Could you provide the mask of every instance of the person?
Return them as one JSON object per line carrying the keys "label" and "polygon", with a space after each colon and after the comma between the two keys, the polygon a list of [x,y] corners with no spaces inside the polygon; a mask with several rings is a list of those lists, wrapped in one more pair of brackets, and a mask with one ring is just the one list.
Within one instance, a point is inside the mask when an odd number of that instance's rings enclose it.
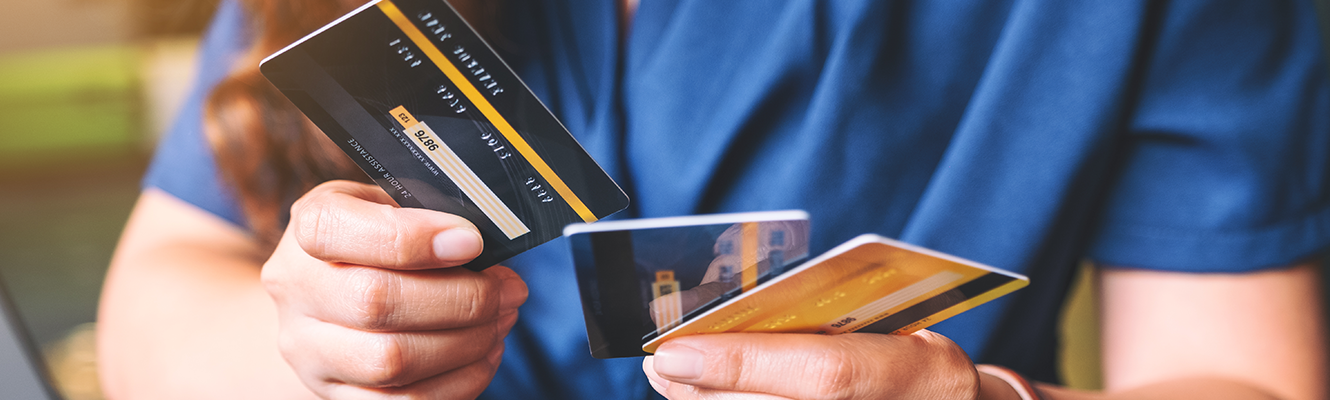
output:
{"label": "person", "polygon": [[[649,398],[810,398],[1067,399],[1100,398],[1325,399],[1324,325],[1318,285],[1319,254],[1330,240],[1330,85],[1310,2],[1067,2],[1055,0],[931,1],[584,1],[451,1],[490,39],[509,64],[628,193],[634,203],[622,218],[801,208],[812,215],[811,254],[868,231],[1029,275],[1030,287],[913,335],[715,334],[674,339],[646,359],[595,360],[588,354],[567,244],[559,239],[479,273],[453,268],[481,250],[473,225],[457,217],[427,210],[399,208],[365,178],[256,73],[257,60],[354,7],[354,1],[224,1],[202,47],[199,89],[157,154],[108,274],[99,317],[99,367],[110,398]],[[1057,314],[1077,265],[1087,258],[1099,265],[1105,392],[1087,393],[1056,387]],[[1025,389],[1020,376],[1040,383]]]}

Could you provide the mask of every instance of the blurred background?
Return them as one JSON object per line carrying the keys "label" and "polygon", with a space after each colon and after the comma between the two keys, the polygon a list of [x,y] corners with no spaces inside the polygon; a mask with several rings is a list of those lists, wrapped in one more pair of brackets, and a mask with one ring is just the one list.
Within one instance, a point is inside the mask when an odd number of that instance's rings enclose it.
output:
{"label": "blurred background", "polygon": [[0,0],[0,89],[0,275],[33,339],[42,347],[57,385],[69,399],[98,399],[92,341],[97,302],[105,271],[120,231],[137,196],[139,179],[160,133],[164,130],[191,85],[196,44],[217,0]]}

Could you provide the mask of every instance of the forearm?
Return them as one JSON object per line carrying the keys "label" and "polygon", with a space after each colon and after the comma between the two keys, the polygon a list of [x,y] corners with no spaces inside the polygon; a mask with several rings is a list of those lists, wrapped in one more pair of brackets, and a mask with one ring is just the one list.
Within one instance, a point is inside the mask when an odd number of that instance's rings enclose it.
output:
{"label": "forearm", "polygon": [[[1279,398],[1262,391],[1250,385],[1229,379],[1201,377],[1175,380],[1119,391],[1091,392],[1074,390],[1052,385],[1034,383],[1034,394],[1045,400],[1134,400],[1196,398],[1219,400],[1274,400]],[[979,377],[979,400],[1022,400],[1013,385],[996,376],[980,372]]]}
{"label": "forearm", "polygon": [[[109,284],[100,325],[100,362],[107,393],[113,398],[202,398],[210,395],[220,399],[257,398],[266,395],[276,398],[294,398],[293,393],[306,391],[279,355],[276,346],[276,317],[271,300],[259,286],[256,266],[230,260],[196,261],[184,264],[178,257],[191,250],[179,250],[137,260],[124,260],[138,264],[132,267],[118,265],[112,279],[137,281],[132,284]],[[196,269],[184,275],[177,266]]]}
{"label": "forearm", "polygon": [[240,234],[192,236],[187,232],[171,232],[181,226],[171,222],[164,229],[160,221],[145,221],[140,209],[162,203],[163,199],[145,195],[128,227],[108,274],[99,317],[99,368],[105,392],[111,399],[296,398],[312,397],[280,356],[277,349],[276,318],[273,302],[259,283],[259,263],[247,238]]}
{"label": "forearm", "polygon": [[1186,274],[1119,268],[1102,270],[1105,358],[1104,372],[1108,390],[1103,393],[1087,393],[1049,386],[1039,387],[1047,399],[1172,399],[1176,398],[1316,400],[1326,398],[1324,328],[1318,268],[1310,263],[1248,274]]}
{"label": "forearm", "polygon": [[1079,391],[1048,385],[1039,385],[1039,389],[1044,399],[1069,400],[1145,400],[1157,399],[1164,400],[1189,398],[1215,400],[1277,400],[1277,397],[1262,391],[1251,385],[1230,379],[1218,378],[1202,378],[1198,377],[1157,383],[1127,390],[1098,393]]}

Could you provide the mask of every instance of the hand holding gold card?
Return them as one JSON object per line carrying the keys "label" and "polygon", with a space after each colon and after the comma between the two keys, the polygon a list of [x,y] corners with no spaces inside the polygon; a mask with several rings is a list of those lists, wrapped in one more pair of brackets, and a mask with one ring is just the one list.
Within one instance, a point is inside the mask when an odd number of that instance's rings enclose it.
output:
{"label": "hand holding gold card", "polygon": [[858,332],[909,334],[1028,285],[1026,277],[872,234],[861,235],[808,261],[808,220],[804,212],[790,211],[620,221],[570,226],[565,231],[572,241],[592,353],[600,358],[648,355],[662,342],[678,336],[728,332],[777,332],[834,334]]}

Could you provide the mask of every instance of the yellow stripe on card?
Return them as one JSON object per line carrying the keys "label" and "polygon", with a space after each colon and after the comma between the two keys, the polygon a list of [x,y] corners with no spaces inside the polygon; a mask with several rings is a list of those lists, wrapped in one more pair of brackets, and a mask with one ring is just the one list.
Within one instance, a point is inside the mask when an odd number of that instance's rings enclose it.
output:
{"label": "yellow stripe on card", "polygon": [[411,142],[441,169],[484,214],[511,240],[530,232],[528,228],[511,210],[456,154],[428,125],[416,119],[401,105],[390,111],[394,118],[405,126],[405,135],[410,136]]}
{"label": "yellow stripe on card", "polygon": [[500,132],[518,152],[522,157],[526,159],[580,217],[587,223],[599,220],[566,184],[488,101],[461,72],[390,0],[382,0],[377,5],[380,10],[401,29],[406,36],[419,47],[422,51],[459,89],[472,103]]}
{"label": "yellow stripe on card", "polygon": [[759,225],[755,222],[746,222],[741,224],[741,245],[740,249],[742,266],[741,275],[742,290],[745,292],[754,288],[758,278],[758,256],[759,246],[758,242],[759,230]]}
{"label": "yellow stripe on card", "polygon": [[929,327],[938,322],[942,321],[983,304],[1022,288],[1028,285],[1028,281],[1021,279],[1017,279],[1002,285],[980,295],[950,307],[895,331],[891,334],[903,335],[907,335]]}

